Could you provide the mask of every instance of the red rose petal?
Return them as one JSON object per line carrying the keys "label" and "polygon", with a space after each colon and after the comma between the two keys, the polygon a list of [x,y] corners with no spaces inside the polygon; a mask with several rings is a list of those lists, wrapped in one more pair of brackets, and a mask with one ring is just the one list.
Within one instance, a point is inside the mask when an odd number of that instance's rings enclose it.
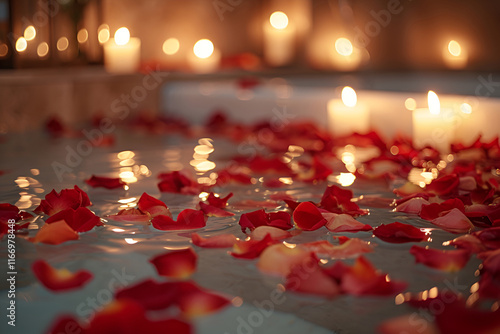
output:
{"label": "red rose petal", "polygon": [[319,265],[316,259],[311,258],[309,262],[304,264],[298,265],[292,268],[286,279],[285,287],[287,290],[296,292],[323,296],[331,298],[337,296],[340,292],[339,287],[335,280],[328,276]]}
{"label": "red rose petal", "polygon": [[454,194],[458,191],[459,181],[459,177],[455,174],[449,174],[451,175],[446,175],[434,180],[426,186],[426,190],[432,193],[434,193],[440,196],[446,195],[450,195]]}
{"label": "red rose petal", "polygon": [[51,224],[58,221],[63,220],[72,228],[77,232],[86,232],[90,230],[96,226],[101,226],[103,225],[99,217],[92,213],[89,209],[84,207],[81,207],[75,210],[71,208],[66,209],[55,214],[47,219],[46,222],[47,224]]}
{"label": "red rose petal", "polygon": [[179,296],[179,285],[184,282],[165,282],[159,283],[151,279],[147,279],[145,280],[130,286],[128,286],[115,292],[115,299],[132,299],[141,305],[147,310],[159,310],[164,309],[176,303]]}
{"label": "red rose petal", "polygon": [[414,255],[417,263],[421,263],[432,268],[450,272],[458,271],[466,265],[470,257],[470,253],[467,249],[449,250],[440,250],[413,245],[410,250],[410,254]]}
{"label": "red rose petal", "polygon": [[416,197],[404,202],[401,204],[396,206],[395,211],[398,212],[402,212],[414,214],[420,214],[424,205],[429,205],[430,203],[426,200],[422,198],[418,197]]}
{"label": "red rose petal", "polygon": [[474,233],[474,236],[478,238],[484,247],[488,249],[500,249],[500,227],[492,227],[487,229],[486,229]]}
{"label": "red rose petal", "polygon": [[130,209],[124,209],[120,211],[115,215],[111,215],[107,218],[112,219],[117,221],[134,222],[149,222],[150,218],[151,217],[147,214],[143,213],[141,210],[133,208],[128,208]]}
{"label": "red rose petal", "polygon": [[185,279],[191,276],[196,269],[197,257],[196,253],[191,248],[181,250],[168,252],[168,253],[158,255],[153,258],[149,261],[155,266],[157,271],[159,275],[171,278],[181,279]]}
{"label": "red rose petal", "polygon": [[219,217],[225,217],[234,216],[234,213],[229,212],[220,208],[210,205],[204,203],[200,201],[199,204],[200,209],[204,214],[208,216]]}
{"label": "red rose petal", "polygon": [[233,193],[229,193],[226,197],[218,197],[212,192],[210,192],[208,196],[206,201],[207,201],[209,205],[222,209],[224,209],[227,205],[228,200],[233,196]]}
{"label": "red rose petal", "polygon": [[238,239],[232,234],[223,234],[204,238],[200,236],[196,233],[192,233],[191,238],[193,244],[199,247],[210,248],[228,248],[232,247]]}
{"label": "red rose petal", "polygon": [[377,332],[381,334],[439,334],[439,332],[435,326],[435,325],[430,322],[424,318],[415,313],[409,315],[404,315],[386,320],[377,328]]}
{"label": "red rose petal", "polygon": [[98,187],[102,187],[107,189],[111,189],[122,188],[127,184],[124,182],[119,178],[115,178],[103,177],[92,175],[90,179],[84,181],[88,184],[88,185],[94,188]]}
{"label": "red rose petal", "polygon": [[62,291],[73,290],[82,287],[92,279],[93,275],[89,271],[83,270],[72,273],[65,269],[56,269],[51,266],[44,260],[37,260],[32,265],[32,270],[34,274],[43,286],[44,285],[47,289],[54,291]]}
{"label": "red rose petal", "polygon": [[258,260],[257,267],[263,273],[285,277],[290,273],[292,267],[305,263],[310,260],[311,257],[317,261],[312,252],[307,249],[302,247],[299,245],[293,248],[289,247],[282,243],[279,243],[268,247],[263,251]]}
{"label": "red rose petal", "polygon": [[183,290],[189,289],[189,293],[181,290],[177,303],[184,316],[186,316],[190,318],[207,315],[217,311],[228,305],[231,302],[226,298],[206,290],[202,289],[192,282],[187,282],[184,286]]}
{"label": "red rose petal", "polygon": [[420,217],[427,220],[433,220],[441,216],[443,212],[449,211],[455,208],[460,210],[461,212],[465,212],[465,207],[463,203],[460,199],[454,198],[441,203],[432,203],[427,205],[423,205],[420,213]]}
{"label": "red rose petal", "polygon": [[185,230],[202,228],[206,226],[206,217],[202,211],[190,209],[185,209],[178,214],[177,221],[174,221],[171,217],[163,215],[155,216],[151,221],[154,228],[167,231],[170,230]]}
{"label": "red rose petal", "polygon": [[310,202],[301,202],[295,209],[293,213],[293,218],[296,225],[299,228],[306,231],[311,231],[316,230],[328,223],[319,210],[317,206]]}
{"label": "red rose petal", "polygon": [[440,227],[447,231],[454,233],[465,233],[473,228],[471,221],[458,209],[454,208],[446,214],[431,221],[431,223]]}
{"label": "red rose petal", "polygon": [[34,238],[28,239],[35,243],[44,243],[53,245],[57,245],[67,241],[73,240],[77,240],[79,237],[78,233],[63,220],[58,221],[50,224],[44,224],[37,233]]}
{"label": "red rose petal", "polygon": [[195,195],[199,194],[202,189],[200,185],[195,181],[191,179],[183,173],[178,171],[172,171],[174,172],[162,173],[158,176],[161,180],[158,186],[161,192],[179,193],[187,195]]}
{"label": "red rose petal", "polygon": [[160,200],[153,197],[144,192],[141,196],[138,202],[138,207],[142,212],[147,213],[152,217],[155,217],[161,215],[172,217],[172,215],[166,204]]}
{"label": "red rose petal", "polygon": [[4,223],[7,224],[10,219],[15,219],[13,220],[17,221],[21,219],[21,217],[19,214],[19,210],[17,206],[7,203],[0,203],[0,223]]}
{"label": "red rose petal", "polygon": [[393,223],[380,225],[374,229],[373,234],[380,239],[387,242],[394,243],[417,242],[426,241],[428,237],[426,233],[415,227],[411,225],[398,222]]}
{"label": "red rose petal", "polygon": [[277,241],[273,240],[270,235],[266,235],[263,240],[237,240],[233,246],[233,250],[230,254],[234,257],[239,258],[250,259],[254,259],[260,256],[261,253],[269,246],[277,242]]}
{"label": "red rose petal", "polygon": [[267,234],[268,235],[274,240],[280,240],[288,238],[292,236],[293,236],[293,234],[285,230],[276,227],[268,226],[259,226],[253,230],[250,234],[250,237],[254,240],[261,240],[265,238]]}
{"label": "red rose petal", "polygon": [[54,190],[45,196],[45,199],[41,201],[40,205],[33,211],[39,214],[43,212],[48,215],[53,215],[58,212],[66,209],[71,208],[76,209],[80,207],[86,207],[91,205],[88,195],[77,186],[75,184],[74,189],[64,189],[58,193]]}
{"label": "red rose petal", "polygon": [[263,209],[247,213],[241,215],[239,222],[242,232],[246,233],[245,232],[247,228],[252,230],[259,226],[270,226],[279,228],[285,230],[292,228],[291,219],[290,214],[284,211],[267,213]]}
{"label": "red rose petal", "polygon": [[480,238],[479,240],[476,236],[469,234],[465,234],[445,243],[447,245],[451,245],[457,247],[455,248],[465,249],[472,253],[479,253],[485,251],[486,251],[486,247],[482,244]]}
{"label": "red rose petal", "polygon": [[341,281],[341,288],[343,292],[358,296],[363,295],[395,295],[405,289],[407,283],[396,281],[390,281],[386,274],[380,273],[373,266],[369,261],[362,256],[359,256],[353,266],[348,269],[342,276]]}
{"label": "red rose petal", "polygon": [[337,259],[350,258],[355,257],[364,253],[372,252],[374,247],[370,243],[357,238],[354,238],[346,240],[339,245],[334,245],[325,240],[307,243],[300,245],[312,251],[316,254],[320,256],[326,256],[333,259]]}
{"label": "red rose petal", "polygon": [[247,199],[248,200],[242,200],[231,204],[234,209],[245,210],[257,208],[263,208],[274,209],[278,207],[279,205],[277,201],[273,200],[267,200],[259,201]]}
{"label": "red rose petal", "polygon": [[373,229],[370,225],[364,224],[356,220],[351,216],[346,214],[322,213],[322,216],[327,220],[326,227],[329,231],[334,232],[350,232],[369,231]]}
{"label": "red rose petal", "polygon": [[327,187],[321,199],[319,207],[328,211],[335,213],[345,213],[351,215],[351,216],[364,215],[368,213],[367,210],[361,210],[357,204],[351,201],[353,197],[353,192],[350,190],[341,188],[335,185],[331,186]]}

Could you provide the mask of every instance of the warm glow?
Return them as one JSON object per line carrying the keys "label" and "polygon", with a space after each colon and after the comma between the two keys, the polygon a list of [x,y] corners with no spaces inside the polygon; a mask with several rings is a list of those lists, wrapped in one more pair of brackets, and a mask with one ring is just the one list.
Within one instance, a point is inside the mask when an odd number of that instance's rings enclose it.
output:
{"label": "warm glow", "polygon": [[465,114],[471,114],[472,112],[472,106],[470,104],[466,103],[462,103],[460,106],[460,111]]}
{"label": "warm glow", "polygon": [[98,30],[98,39],[99,43],[103,44],[107,42],[109,40],[110,36],[109,26],[106,24],[104,24],[100,26]]}
{"label": "warm glow", "polygon": [[17,39],[15,47],[17,52],[22,52],[26,50],[27,48],[27,42],[25,38],[23,37],[21,37]]}
{"label": "warm glow", "polygon": [[60,51],[64,51],[68,48],[69,44],[69,42],[67,38],[66,37],[62,37],[58,39],[57,44],[57,49]]}
{"label": "warm glow", "polygon": [[456,41],[455,40],[451,40],[448,45],[448,50],[451,55],[457,57],[461,55],[461,48],[460,44]]}
{"label": "warm glow", "polygon": [[33,40],[36,36],[36,30],[34,26],[31,25],[27,27],[24,32],[24,38],[28,41],[29,41]]}
{"label": "warm glow", "polygon": [[39,44],[37,48],[37,55],[40,57],[44,57],[48,54],[49,50],[49,45],[45,42],[43,42]]}
{"label": "warm glow", "polygon": [[195,43],[195,44],[193,48],[193,51],[196,56],[196,57],[204,59],[209,57],[213,54],[214,50],[214,46],[212,42],[210,40],[206,39],[202,39]]}
{"label": "warm glow", "polygon": [[356,178],[356,177],[354,174],[350,173],[340,173],[340,175],[336,177],[338,182],[339,183],[343,186],[345,187],[349,186],[353,184]]}
{"label": "warm glow", "polygon": [[272,13],[270,17],[270,23],[273,28],[280,30],[285,29],[288,25],[288,18],[286,14],[280,11],[275,11],[277,12]]}
{"label": "warm glow", "polygon": [[343,56],[348,56],[352,55],[353,51],[353,46],[350,40],[346,38],[340,38],[336,40],[335,44],[335,48],[338,53]]}
{"label": "warm glow", "polygon": [[435,115],[439,115],[440,113],[440,102],[438,97],[436,93],[432,91],[429,91],[428,94],[428,105],[430,113]]}
{"label": "warm glow", "polygon": [[405,106],[407,109],[412,111],[416,109],[417,105],[416,100],[412,98],[409,98],[405,100]]}
{"label": "warm glow", "polygon": [[77,39],[79,43],[85,43],[88,39],[88,31],[85,29],[80,29],[77,35]]}
{"label": "warm glow", "polygon": [[130,34],[129,30],[125,27],[121,27],[116,31],[114,36],[115,42],[118,45],[124,45],[128,43],[130,39]]}
{"label": "warm glow", "polygon": [[8,46],[5,44],[0,44],[0,57],[3,57],[7,55],[8,53]]}
{"label": "warm glow", "polygon": [[356,93],[354,89],[348,86],[347,86],[343,88],[342,91],[341,95],[343,103],[348,107],[353,107],[356,105],[357,101],[357,97]]}
{"label": "warm glow", "polygon": [[165,41],[162,48],[163,52],[168,55],[172,55],[176,54],[179,50],[180,46],[179,40],[175,38],[170,38],[166,40]]}

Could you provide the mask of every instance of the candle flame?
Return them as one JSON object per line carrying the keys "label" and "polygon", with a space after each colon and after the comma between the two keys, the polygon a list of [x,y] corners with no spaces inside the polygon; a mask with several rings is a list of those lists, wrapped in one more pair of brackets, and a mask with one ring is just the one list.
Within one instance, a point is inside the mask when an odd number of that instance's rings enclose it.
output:
{"label": "candle flame", "polygon": [[456,57],[460,56],[462,52],[460,44],[456,41],[455,40],[451,40],[448,45],[448,50],[451,55]]}
{"label": "candle flame", "polygon": [[335,45],[336,52],[343,56],[348,56],[352,55],[353,51],[353,46],[350,40],[346,38],[340,38],[336,40]]}
{"label": "candle flame", "polygon": [[130,38],[130,34],[129,30],[125,27],[121,27],[116,31],[114,36],[115,42],[118,45],[125,45],[129,42]]}
{"label": "candle flame", "polygon": [[211,56],[214,51],[214,46],[212,42],[210,40],[206,39],[201,39],[194,44],[193,51],[197,58],[205,59]]}
{"label": "candle flame", "polygon": [[356,105],[357,101],[357,97],[356,93],[354,89],[348,86],[347,86],[343,88],[342,91],[341,95],[343,103],[348,107],[353,107]]}
{"label": "candle flame", "polygon": [[429,91],[428,94],[428,105],[430,113],[435,115],[439,115],[440,113],[440,102],[438,97],[436,93],[432,91]]}
{"label": "candle flame", "polygon": [[288,25],[289,20],[288,19],[287,15],[283,12],[279,11],[275,11],[277,12],[272,13],[270,17],[270,23],[273,28],[280,30],[285,29]]}

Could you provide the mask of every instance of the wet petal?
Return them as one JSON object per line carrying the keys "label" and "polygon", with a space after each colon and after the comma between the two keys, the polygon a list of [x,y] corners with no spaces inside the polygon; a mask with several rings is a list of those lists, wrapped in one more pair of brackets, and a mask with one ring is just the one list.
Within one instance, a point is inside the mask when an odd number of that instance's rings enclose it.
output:
{"label": "wet petal", "polygon": [[331,298],[336,296],[341,292],[336,281],[327,275],[319,265],[317,261],[311,258],[309,262],[297,265],[292,268],[289,275],[287,276],[285,286],[286,290],[292,291],[300,293],[310,294],[323,296]]}
{"label": "wet petal", "polygon": [[85,182],[89,185],[94,188],[98,187],[102,187],[108,189],[113,189],[122,188],[127,184],[124,182],[119,178],[115,178],[103,177],[92,175],[90,179],[85,180]]}
{"label": "wet petal", "polygon": [[325,240],[301,244],[301,246],[306,248],[312,251],[319,256],[326,256],[333,259],[339,259],[356,257],[364,253],[368,253],[373,251],[373,247],[370,243],[357,238],[353,238],[347,240],[339,245],[334,245]]}
{"label": "wet petal", "polygon": [[193,244],[199,247],[210,248],[228,248],[232,247],[238,239],[232,234],[223,234],[204,238],[196,233],[192,233],[191,238]]}
{"label": "wet petal", "polygon": [[427,205],[423,205],[420,213],[420,217],[427,220],[433,220],[441,216],[443,212],[449,211],[455,208],[461,211],[461,212],[465,212],[465,207],[463,203],[460,199],[454,198],[456,199],[450,199],[445,201],[441,203],[432,203]]}
{"label": "wet petal", "polygon": [[84,207],[81,207],[75,210],[71,208],[65,209],[50,217],[46,221],[46,223],[49,224],[62,220],[63,220],[72,228],[77,232],[86,232],[90,230],[96,226],[101,226],[103,225],[99,217],[92,213],[89,209]]}
{"label": "wet petal", "polygon": [[323,217],[327,220],[326,227],[329,231],[334,232],[350,232],[369,231],[373,229],[370,225],[364,224],[358,221],[351,216],[346,214],[322,213]]}
{"label": "wet petal", "polygon": [[155,256],[150,261],[156,268],[159,275],[166,277],[180,279],[185,279],[189,277],[193,274],[196,269],[197,258],[196,254],[191,247],[183,250],[173,251]]}
{"label": "wet petal", "polygon": [[417,242],[426,241],[428,237],[426,233],[415,227],[411,225],[398,222],[387,224],[383,224],[379,226],[374,229],[373,234],[380,239],[387,242],[394,243]]}
{"label": "wet petal", "polygon": [[45,196],[45,199],[41,201],[40,205],[33,211],[36,213],[44,213],[48,215],[53,215],[58,212],[66,209],[71,208],[76,209],[80,207],[86,207],[92,205],[89,199],[87,194],[77,186],[75,184],[74,189],[63,189],[58,193],[54,190],[53,190]]}
{"label": "wet petal", "polygon": [[311,231],[316,230],[328,223],[319,210],[317,206],[310,202],[301,202],[295,209],[293,213],[293,218],[296,225],[299,228],[306,231]]}
{"label": "wet petal", "polygon": [[138,202],[138,207],[142,212],[147,213],[152,217],[155,217],[161,215],[172,217],[172,215],[166,204],[160,200],[153,197],[144,192],[141,196]]}
{"label": "wet petal", "polygon": [[63,220],[58,221],[50,224],[44,224],[37,233],[34,238],[28,239],[35,243],[44,243],[48,244],[57,245],[67,241],[73,240],[77,240],[79,237],[78,233]]}
{"label": "wet petal", "polygon": [[200,201],[199,204],[200,210],[204,212],[205,215],[213,217],[225,217],[234,216],[234,213],[230,212],[214,206],[206,204],[205,203]]}
{"label": "wet petal", "polygon": [[414,255],[417,263],[421,263],[432,268],[450,272],[456,272],[463,268],[467,263],[470,257],[470,253],[467,249],[449,250],[440,250],[413,245],[410,250],[410,254]]}
{"label": "wet petal", "polygon": [[73,273],[65,269],[56,269],[51,266],[45,260],[36,260],[32,265],[32,270],[34,274],[43,286],[52,291],[63,291],[72,290],[80,288],[89,282],[93,277],[92,273],[85,270],[81,270]]}
{"label": "wet petal", "polygon": [[288,238],[292,236],[293,236],[293,234],[285,230],[276,227],[268,226],[259,226],[253,230],[250,234],[250,237],[254,240],[260,240],[265,239],[266,235],[270,235],[273,240],[280,240]]}
{"label": "wet petal", "polygon": [[416,197],[404,202],[400,205],[396,206],[395,211],[415,214],[420,214],[421,210],[422,210],[422,206],[430,204],[428,201],[422,198],[418,197]]}
{"label": "wet petal", "polygon": [[440,227],[447,231],[454,233],[465,233],[473,228],[471,221],[458,209],[454,208],[446,214],[431,221],[431,223]]}
{"label": "wet petal", "polygon": [[263,251],[269,246],[277,242],[277,241],[273,240],[270,235],[266,235],[263,240],[251,240],[253,239],[245,240],[237,240],[233,247],[233,251],[230,254],[234,257],[239,258],[250,259],[254,259],[260,256]]}
{"label": "wet petal", "polygon": [[294,266],[299,265],[311,260],[311,257],[317,261],[318,261],[311,251],[298,245],[298,246],[291,248],[282,243],[279,243],[268,247],[263,251],[258,260],[257,266],[260,271],[267,274],[286,277]]}
{"label": "wet petal", "polygon": [[196,229],[201,228],[206,226],[206,217],[202,211],[190,209],[185,209],[178,214],[177,221],[174,221],[170,216],[161,215],[154,217],[151,221],[154,228],[167,231],[170,230],[183,230]]}

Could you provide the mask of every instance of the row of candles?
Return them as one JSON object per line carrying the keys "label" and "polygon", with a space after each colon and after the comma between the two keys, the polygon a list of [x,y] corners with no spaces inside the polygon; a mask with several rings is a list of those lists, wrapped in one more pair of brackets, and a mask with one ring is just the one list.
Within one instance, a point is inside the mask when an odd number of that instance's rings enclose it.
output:
{"label": "row of candles", "polygon": [[[292,63],[295,56],[298,30],[294,23],[290,21],[287,15],[281,11],[276,11],[271,14],[268,20],[263,23],[263,50],[265,62],[272,66],[284,66]],[[141,40],[137,37],[131,37],[127,27],[122,27],[116,31],[114,38],[110,38],[109,26],[103,24],[98,30],[98,40],[104,47],[104,57],[106,69],[110,72],[121,73],[128,73],[136,71],[140,67],[141,55]],[[332,51],[330,55],[331,62],[335,68],[346,70],[355,70],[369,55],[363,47],[357,47],[345,36],[332,41]],[[200,39],[193,47],[186,59],[188,64],[193,71],[203,73],[216,71],[219,67],[221,58],[221,51],[208,39]],[[443,60],[450,68],[462,68],[466,66],[468,58],[467,53],[456,40],[451,40],[443,49]],[[21,54],[27,50],[29,41],[33,40],[36,35],[36,30],[34,26],[30,26],[25,29],[24,36],[18,38],[15,44],[16,51]],[[162,49],[167,57],[173,56],[180,50],[180,41],[172,36],[163,42]],[[41,58],[47,57],[49,53],[49,43],[42,42],[37,45],[37,55]],[[57,48],[59,52],[63,52],[67,49],[70,42],[67,37],[62,36],[57,40]],[[81,29],[78,33],[77,39],[78,43],[86,43],[89,33],[85,29]],[[0,57],[7,55],[8,51],[7,44],[0,44]]]}
{"label": "row of candles", "polygon": [[[418,149],[428,146],[435,148],[443,154],[449,153],[450,148],[450,144],[459,139],[457,125],[455,121],[457,117],[468,118],[472,111],[472,107],[468,103],[464,102],[456,105],[447,104],[442,107],[438,95],[432,91],[428,91],[428,108],[416,108],[416,101],[409,97],[405,102],[406,108],[412,111],[413,142]],[[354,89],[347,86],[342,89],[341,99],[333,99],[328,102],[328,125],[330,132],[336,136],[343,136],[355,133],[364,134],[370,132],[370,110],[368,105],[357,102],[357,95]]]}

